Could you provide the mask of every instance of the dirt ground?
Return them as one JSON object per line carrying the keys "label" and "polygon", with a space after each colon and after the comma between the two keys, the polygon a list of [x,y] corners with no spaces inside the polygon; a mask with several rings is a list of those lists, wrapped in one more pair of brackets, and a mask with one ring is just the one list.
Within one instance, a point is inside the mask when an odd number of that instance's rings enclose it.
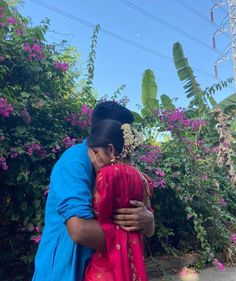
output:
{"label": "dirt ground", "polygon": [[[226,267],[225,271],[223,272],[219,272],[221,271],[214,269],[216,268],[208,268],[199,273],[199,281],[236,281],[236,266],[232,266],[234,267]],[[153,277],[148,280],[151,281],[179,281],[181,280],[178,275],[167,274],[166,276],[159,277],[159,279],[157,275],[157,278]]]}

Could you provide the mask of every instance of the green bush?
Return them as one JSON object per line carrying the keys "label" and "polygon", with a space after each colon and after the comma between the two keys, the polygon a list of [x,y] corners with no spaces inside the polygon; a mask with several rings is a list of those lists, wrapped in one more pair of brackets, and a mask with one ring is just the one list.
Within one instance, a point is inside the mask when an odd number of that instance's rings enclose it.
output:
{"label": "green bush", "polygon": [[0,153],[1,206],[0,211],[1,228],[0,233],[1,254],[0,261],[1,265],[0,280],[29,280],[33,269],[33,261],[43,224],[43,219],[45,200],[50,173],[53,165],[64,150],[75,143],[79,142],[86,135],[89,124],[91,111],[88,106],[80,103],[80,95],[75,93],[75,80],[78,76],[76,69],[77,58],[71,49],[59,53],[55,46],[47,44],[44,36],[48,26],[48,22],[43,22],[40,26],[34,27],[28,26],[28,21],[15,11],[10,9],[5,2],[1,0],[0,11],[1,16],[0,29],[0,61],[0,140],[1,144]]}
{"label": "green bush", "polygon": [[195,119],[188,117],[188,112],[181,109],[174,109],[167,111],[157,112],[156,118],[161,124],[159,130],[169,131],[170,135],[169,134],[165,142],[155,146],[144,145],[138,155],[136,161],[140,168],[154,180],[155,190],[154,189],[153,203],[155,212],[156,230],[156,236],[150,240],[152,252],[164,253],[162,251],[173,254],[179,251],[186,252],[193,250],[200,252],[201,257],[201,261],[212,261],[215,253],[222,252],[230,248],[233,249],[233,245],[231,239],[232,229],[235,225],[236,203],[236,192],[235,187],[229,178],[227,167],[221,168],[217,165],[216,160],[218,147],[216,145],[212,147],[209,129],[214,130],[216,123],[210,116],[208,120]]}

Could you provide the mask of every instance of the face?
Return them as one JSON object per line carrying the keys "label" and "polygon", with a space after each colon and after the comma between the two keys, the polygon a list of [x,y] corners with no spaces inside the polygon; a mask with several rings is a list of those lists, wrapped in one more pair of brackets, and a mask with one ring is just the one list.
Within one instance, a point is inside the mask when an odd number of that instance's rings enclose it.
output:
{"label": "face", "polygon": [[97,148],[89,149],[89,153],[90,157],[95,169],[96,170],[102,167],[106,166],[110,164],[112,159],[114,158],[115,154],[114,146],[112,145],[110,146],[109,144],[108,148]]}
{"label": "face", "polygon": [[97,159],[101,164],[101,165],[105,166],[110,164],[111,162],[112,157],[113,159],[113,154],[107,149],[100,147],[96,148],[94,148],[92,149]]}

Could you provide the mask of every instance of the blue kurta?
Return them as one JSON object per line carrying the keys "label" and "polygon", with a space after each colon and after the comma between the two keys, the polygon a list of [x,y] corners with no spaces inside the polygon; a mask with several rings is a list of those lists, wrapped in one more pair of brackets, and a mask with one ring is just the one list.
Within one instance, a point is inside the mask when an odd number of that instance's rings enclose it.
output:
{"label": "blue kurta", "polygon": [[86,248],[79,244],[74,243],[69,235],[65,224],[68,219],[74,216],[81,218],[88,219],[93,218],[92,201],[92,190],[94,179],[91,162],[88,156],[88,150],[86,144],[86,140],[81,144],[75,145],[64,152],[53,168],[50,180],[50,185],[45,212],[45,225],[41,240],[35,260],[35,271],[33,281],[79,281],[83,280],[84,269],[92,253],[91,249]]}

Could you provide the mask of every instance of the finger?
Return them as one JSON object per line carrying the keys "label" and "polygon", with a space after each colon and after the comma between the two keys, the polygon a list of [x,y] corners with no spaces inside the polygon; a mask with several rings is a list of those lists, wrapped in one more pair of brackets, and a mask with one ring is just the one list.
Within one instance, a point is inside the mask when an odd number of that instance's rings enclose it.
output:
{"label": "finger", "polygon": [[96,156],[92,149],[90,149],[88,153],[92,163],[95,163],[96,161]]}
{"label": "finger", "polygon": [[125,227],[138,227],[138,226],[137,222],[133,221],[126,221],[114,220],[113,223],[120,226]]}
{"label": "finger", "polygon": [[137,221],[138,216],[136,215],[130,214],[132,215],[125,215],[121,214],[123,215],[113,215],[112,218],[113,220],[120,221]]}
{"label": "finger", "polygon": [[132,226],[128,227],[124,226],[120,226],[120,228],[128,232],[141,232],[145,229],[143,229],[137,226]]}
{"label": "finger", "polygon": [[137,208],[119,208],[121,209],[117,209],[113,211],[114,216],[115,215],[118,214],[122,214],[127,215],[125,214],[129,215],[136,214],[137,212]]}
{"label": "finger", "polygon": [[145,207],[144,203],[140,201],[134,200],[130,200],[130,204],[136,207]]}

